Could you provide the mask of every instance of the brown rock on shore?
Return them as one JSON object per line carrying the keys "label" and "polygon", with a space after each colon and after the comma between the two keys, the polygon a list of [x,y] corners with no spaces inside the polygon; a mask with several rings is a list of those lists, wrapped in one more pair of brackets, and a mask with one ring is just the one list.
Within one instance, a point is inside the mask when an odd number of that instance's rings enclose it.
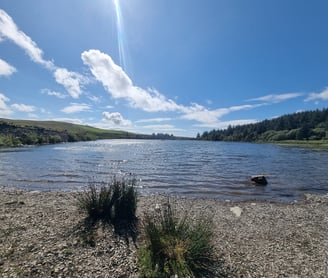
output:
{"label": "brown rock on shore", "polygon": [[[88,234],[82,227],[84,216],[77,211],[75,193],[41,192],[28,192],[2,189],[0,193],[0,277],[138,277],[138,270],[136,254],[137,248],[131,240],[128,244],[123,238],[115,237],[110,227],[96,229],[94,234]],[[172,198],[171,200],[181,213],[188,212],[190,216],[205,215],[212,217],[215,231],[214,241],[218,255],[224,260],[226,268],[231,270],[230,277],[327,277],[328,269],[328,195],[320,196],[311,195],[298,203],[286,204],[263,202],[247,202],[231,203],[210,199],[182,199]],[[156,210],[167,198],[163,196],[153,195],[139,197],[138,213],[140,219],[145,211]],[[238,218],[230,209],[237,206],[243,211]]]}

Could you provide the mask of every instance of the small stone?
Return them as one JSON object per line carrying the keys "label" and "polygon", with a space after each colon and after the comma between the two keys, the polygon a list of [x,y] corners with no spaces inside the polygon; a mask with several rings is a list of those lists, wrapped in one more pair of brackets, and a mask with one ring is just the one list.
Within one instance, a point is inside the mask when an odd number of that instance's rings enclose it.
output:
{"label": "small stone", "polygon": [[231,207],[230,210],[231,212],[235,214],[236,217],[240,217],[242,212],[242,209],[240,207],[236,206],[235,207]]}

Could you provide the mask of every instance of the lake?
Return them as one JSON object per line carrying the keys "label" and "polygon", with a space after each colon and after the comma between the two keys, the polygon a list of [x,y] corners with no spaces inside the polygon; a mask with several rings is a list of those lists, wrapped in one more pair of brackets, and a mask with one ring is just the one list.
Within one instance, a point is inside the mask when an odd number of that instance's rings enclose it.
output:
{"label": "lake", "polygon": [[[70,143],[30,147],[0,149],[0,186],[16,187],[31,190],[51,191],[56,190],[80,190],[92,182],[108,182],[112,176],[133,176],[137,178],[141,193],[167,193],[182,196],[193,197],[216,198],[227,200],[267,200],[283,202],[301,199],[304,193],[328,193],[327,167],[328,163],[328,151],[307,148],[261,144],[194,141],[136,140],[98,140],[100,141]],[[254,186],[250,181],[250,175],[263,174],[267,176],[268,186]]]}

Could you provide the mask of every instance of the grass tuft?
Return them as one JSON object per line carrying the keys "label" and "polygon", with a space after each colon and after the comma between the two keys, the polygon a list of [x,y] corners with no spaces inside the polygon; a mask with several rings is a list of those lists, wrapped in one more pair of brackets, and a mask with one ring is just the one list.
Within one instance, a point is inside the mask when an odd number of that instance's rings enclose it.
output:
{"label": "grass tuft", "polygon": [[113,203],[112,196],[112,187],[107,185],[101,185],[101,186],[94,184],[88,184],[88,190],[84,191],[77,196],[78,204],[80,210],[86,212],[88,219],[92,222],[96,222],[100,220],[110,221],[111,217],[112,203]]}
{"label": "grass tuft", "polygon": [[135,186],[135,179],[133,179],[128,182],[122,182],[118,180],[114,180],[112,184],[112,188],[113,194],[112,192],[113,206],[114,210],[113,211],[113,222],[116,223],[121,221],[132,222],[136,219],[137,200],[137,196]]}
{"label": "grass tuft", "polygon": [[182,217],[177,217],[176,212],[172,207],[169,200],[164,205],[162,211],[152,215],[147,215],[144,220],[145,246],[140,249],[139,254],[139,261],[141,273],[141,277],[169,277],[173,276],[184,277],[214,277],[217,266],[213,248],[211,241],[213,233],[212,222],[206,219],[200,220],[193,220],[186,215]]}
{"label": "grass tuft", "polygon": [[111,182],[107,184],[88,184],[88,190],[81,192],[77,198],[79,209],[87,214],[87,220],[91,223],[95,223],[99,221],[115,225],[123,223],[130,224],[134,223],[136,220],[137,194],[136,185],[136,179],[123,179],[119,180],[114,177]]}

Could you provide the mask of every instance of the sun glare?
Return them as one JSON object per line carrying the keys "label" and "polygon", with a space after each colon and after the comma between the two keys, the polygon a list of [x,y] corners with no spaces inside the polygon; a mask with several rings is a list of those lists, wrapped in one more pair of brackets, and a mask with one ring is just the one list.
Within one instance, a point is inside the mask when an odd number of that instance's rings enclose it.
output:
{"label": "sun glare", "polygon": [[123,69],[126,69],[126,58],[125,39],[125,34],[123,21],[121,9],[120,2],[119,0],[113,0],[114,8],[115,8],[116,20],[117,39],[119,56],[119,60],[120,64]]}

